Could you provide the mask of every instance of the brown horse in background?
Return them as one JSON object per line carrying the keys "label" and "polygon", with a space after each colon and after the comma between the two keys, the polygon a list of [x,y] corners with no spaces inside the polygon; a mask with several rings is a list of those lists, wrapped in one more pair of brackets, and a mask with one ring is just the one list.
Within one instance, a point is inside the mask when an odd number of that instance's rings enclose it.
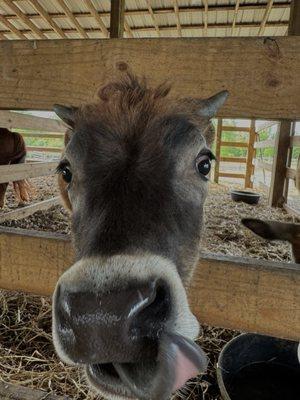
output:
{"label": "brown horse in background", "polygon": [[[0,128],[0,165],[4,165],[24,163],[26,156],[26,148],[25,143],[23,138],[20,134],[16,132],[12,132],[5,128]],[[13,182],[13,183],[17,201],[19,203],[30,200],[30,186],[27,180],[21,180]],[[8,186],[8,182],[4,183],[0,183],[0,208],[4,207],[5,199],[5,194]]]}

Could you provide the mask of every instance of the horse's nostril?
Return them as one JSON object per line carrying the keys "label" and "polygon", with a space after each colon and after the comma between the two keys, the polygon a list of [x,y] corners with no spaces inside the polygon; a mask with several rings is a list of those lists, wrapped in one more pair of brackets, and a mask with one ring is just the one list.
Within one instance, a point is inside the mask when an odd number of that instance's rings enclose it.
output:
{"label": "horse's nostril", "polygon": [[166,285],[161,281],[155,281],[152,286],[152,292],[147,301],[135,314],[131,321],[129,332],[131,337],[134,339],[145,337],[152,339],[158,338],[164,330],[166,322],[170,314],[171,309],[170,292]]}
{"label": "horse's nostril", "polygon": [[58,336],[66,354],[73,360],[82,363],[90,364],[118,362],[133,362],[142,357],[152,355],[157,351],[156,340],[165,329],[165,325],[171,312],[170,290],[164,282],[156,279],[143,283],[129,282],[127,287],[101,293],[92,291],[70,292],[65,288],[57,288],[54,304],[55,314],[55,322]]}

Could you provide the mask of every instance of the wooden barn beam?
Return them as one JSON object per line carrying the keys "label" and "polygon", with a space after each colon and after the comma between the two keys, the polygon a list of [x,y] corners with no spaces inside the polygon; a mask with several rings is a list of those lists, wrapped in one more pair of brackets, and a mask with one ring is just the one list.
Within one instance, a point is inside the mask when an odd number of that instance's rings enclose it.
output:
{"label": "wooden barn beam", "polygon": [[111,3],[110,24],[110,38],[122,38],[124,35],[124,20],[125,4],[125,0],[112,0]]}
{"label": "wooden barn beam", "polygon": [[[245,4],[240,4],[239,9],[242,11],[250,10],[254,11],[265,10],[266,5],[262,3],[247,3]],[[180,6],[179,10],[179,14],[193,13],[192,14],[198,13],[204,10],[204,6],[200,5],[195,5],[191,6]],[[236,5],[218,4],[214,5],[210,5],[208,11],[210,13],[218,11],[235,11]],[[165,15],[174,13],[174,7],[152,7],[154,15]],[[131,9],[125,11],[125,16],[143,16],[149,14],[149,10],[145,8],[139,9]],[[284,1],[277,2],[273,4],[273,9],[279,9],[290,8],[290,0]],[[73,14],[75,18],[90,18],[90,12],[74,12]],[[50,17],[56,19],[60,19],[65,18],[65,14],[60,12],[49,12]],[[27,13],[26,15],[32,20],[36,19],[40,19],[40,15],[37,13]],[[12,20],[18,19],[17,15],[11,14],[5,14],[5,18]],[[110,12],[98,11],[98,13],[101,18],[110,16]]]}
{"label": "wooden barn beam", "polygon": [[[127,23],[125,29],[130,29],[131,33],[138,32],[155,32],[156,30],[154,26],[132,27],[131,29]],[[199,31],[199,29],[204,29],[204,24],[181,24],[182,31],[189,31],[194,30]],[[252,29],[260,27],[260,24],[256,22],[247,22],[243,23],[236,23],[236,28],[250,28]],[[209,24],[207,28],[210,29],[224,29],[231,28],[231,23],[215,23],[213,24]],[[269,27],[277,28],[284,27],[288,27],[288,21],[269,21],[267,25]],[[177,25],[159,25],[159,32],[168,32],[177,30]],[[85,28],[85,33],[99,33],[103,31],[98,27],[94,27],[90,28]],[[62,28],[62,31],[66,34],[70,34],[78,32],[74,26],[70,28]],[[48,28],[44,28],[40,31],[45,34],[53,33],[53,30]],[[27,34],[31,33],[31,29],[22,29],[19,31],[23,34]],[[0,33],[4,34],[8,34],[11,32],[8,30],[1,30]]]}
{"label": "wooden barn beam", "polygon": [[270,14],[273,4],[273,0],[268,0],[268,1],[264,15],[260,26],[258,34],[259,36],[263,36],[265,30],[266,24]]}
{"label": "wooden barn beam", "polygon": [[159,27],[157,23],[156,18],[153,11],[151,4],[151,0],[146,0],[146,1],[148,8],[149,13],[152,19],[153,25],[157,33],[158,37],[160,37],[160,32]]}
{"label": "wooden barn beam", "polygon": [[89,37],[83,28],[79,23],[76,18],[65,3],[64,0],[56,0],[59,5],[63,10],[64,14],[64,16],[66,16],[75,27],[80,36],[84,38],[88,38]]}
{"label": "wooden barn beam", "polygon": [[245,185],[246,188],[253,188],[253,184],[252,177],[254,169],[253,168],[253,162],[255,151],[254,146],[256,137],[255,126],[255,121],[256,120],[252,119],[250,124],[249,141],[248,143],[247,158],[246,172]]}
{"label": "wooden barn beam", "polygon": [[98,24],[101,30],[103,35],[107,38],[109,37],[109,33],[106,27],[98,13],[98,12],[93,4],[91,0],[84,0],[90,12],[90,14],[94,17]]}
{"label": "wooden barn beam", "polygon": [[232,29],[231,33],[233,37],[234,36],[236,23],[238,13],[240,4],[240,0],[236,0],[236,2],[234,12],[232,25]]}
{"label": "wooden barn beam", "polygon": [[300,64],[300,38],[295,36],[272,38],[214,38],[148,39],[125,41],[119,38],[112,41],[96,40],[50,40],[38,42],[34,47],[30,41],[0,41],[0,68],[2,75],[0,82],[0,108],[13,109],[38,109],[51,110],[54,103],[71,104],[76,105],[94,99],[99,86],[119,77],[118,63],[127,63],[136,74],[148,76],[151,84],[159,84],[166,80],[172,80],[173,84],[172,96],[207,97],[225,88],[230,92],[229,98],[218,116],[275,119],[283,118],[296,119],[300,117],[300,81],[294,78],[298,75]]}
{"label": "wooden barn beam", "polygon": [[35,24],[28,18],[26,14],[22,12],[18,6],[14,4],[12,0],[3,0],[3,1],[18,17],[23,23],[29,27],[31,31],[35,33],[40,39],[47,39],[47,38]]}
{"label": "wooden barn beam", "polygon": [[178,2],[177,0],[173,0],[174,6],[174,11],[176,19],[176,23],[178,35],[180,38],[182,35],[180,19],[179,9]]}
{"label": "wooden barn beam", "polygon": [[270,187],[269,198],[269,204],[274,207],[282,206],[284,202],[283,193],[284,195],[284,188],[286,176],[288,151],[290,146],[291,120],[282,120],[279,125],[275,140],[273,164],[272,174]]}
{"label": "wooden barn beam", "polygon": [[[300,334],[300,269],[296,264],[292,264],[225,256],[209,255],[203,254],[200,259],[198,268],[195,272],[189,294],[192,309],[200,322],[220,327],[272,335],[285,338],[299,340]],[[59,277],[73,262],[74,256],[69,238],[63,235],[39,232],[32,232],[9,228],[0,228],[0,287],[9,290],[19,290],[44,295],[51,295]]]}
{"label": "wooden barn beam", "polygon": [[290,11],[290,19],[288,31],[288,35],[300,35],[300,1],[298,0],[292,0]]}
{"label": "wooden barn beam", "polygon": [[7,27],[9,33],[9,31],[15,34],[18,38],[22,40],[27,39],[25,35],[22,33],[11,23],[1,14],[0,15],[0,20],[1,24]]}
{"label": "wooden barn beam", "polygon": [[208,0],[203,0],[204,8],[203,18],[204,22],[204,35],[207,36],[208,28]]}
{"label": "wooden barn beam", "polygon": [[30,0],[30,2],[32,5],[44,20],[50,25],[60,38],[67,38],[67,37],[60,27],[57,24],[50,16],[46,10],[42,7],[38,1],[39,0]]}

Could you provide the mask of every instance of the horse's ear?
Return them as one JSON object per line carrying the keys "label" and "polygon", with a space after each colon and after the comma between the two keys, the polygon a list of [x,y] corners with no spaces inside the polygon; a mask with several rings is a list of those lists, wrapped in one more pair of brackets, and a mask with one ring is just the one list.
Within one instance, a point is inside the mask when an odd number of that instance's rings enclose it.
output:
{"label": "horse's ear", "polygon": [[55,104],[53,107],[54,112],[56,113],[59,118],[65,122],[68,126],[72,128],[74,127],[75,115],[78,108],[77,107],[60,105],[61,104]]}
{"label": "horse's ear", "polygon": [[224,90],[207,99],[201,100],[200,105],[199,111],[198,112],[201,116],[209,118],[209,119],[215,116],[218,111],[223,105],[227,99],[230,93],[226,90]]}

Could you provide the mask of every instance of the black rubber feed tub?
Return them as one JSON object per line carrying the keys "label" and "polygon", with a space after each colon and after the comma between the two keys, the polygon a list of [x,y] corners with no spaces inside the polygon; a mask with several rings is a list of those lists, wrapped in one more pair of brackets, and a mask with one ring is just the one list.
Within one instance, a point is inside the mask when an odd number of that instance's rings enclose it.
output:
{"label": "black rubber feed tub", "polygon": [[298,342],[280,339],[254,334],[242,334],[230,341],[223,349],[219,357],[217,369],[217,377],[222,396],[224,400],[293,400],[300,399],[300,366],[297,353],[298,347]]}
{"label": "black rubber feed tub", "polygon": [[236,190],[232,190],[230,193],[233,201],[237,202],[241,201],[250,204],[256,204],[258,203],[261,196],[260,194],[252,192]]}

